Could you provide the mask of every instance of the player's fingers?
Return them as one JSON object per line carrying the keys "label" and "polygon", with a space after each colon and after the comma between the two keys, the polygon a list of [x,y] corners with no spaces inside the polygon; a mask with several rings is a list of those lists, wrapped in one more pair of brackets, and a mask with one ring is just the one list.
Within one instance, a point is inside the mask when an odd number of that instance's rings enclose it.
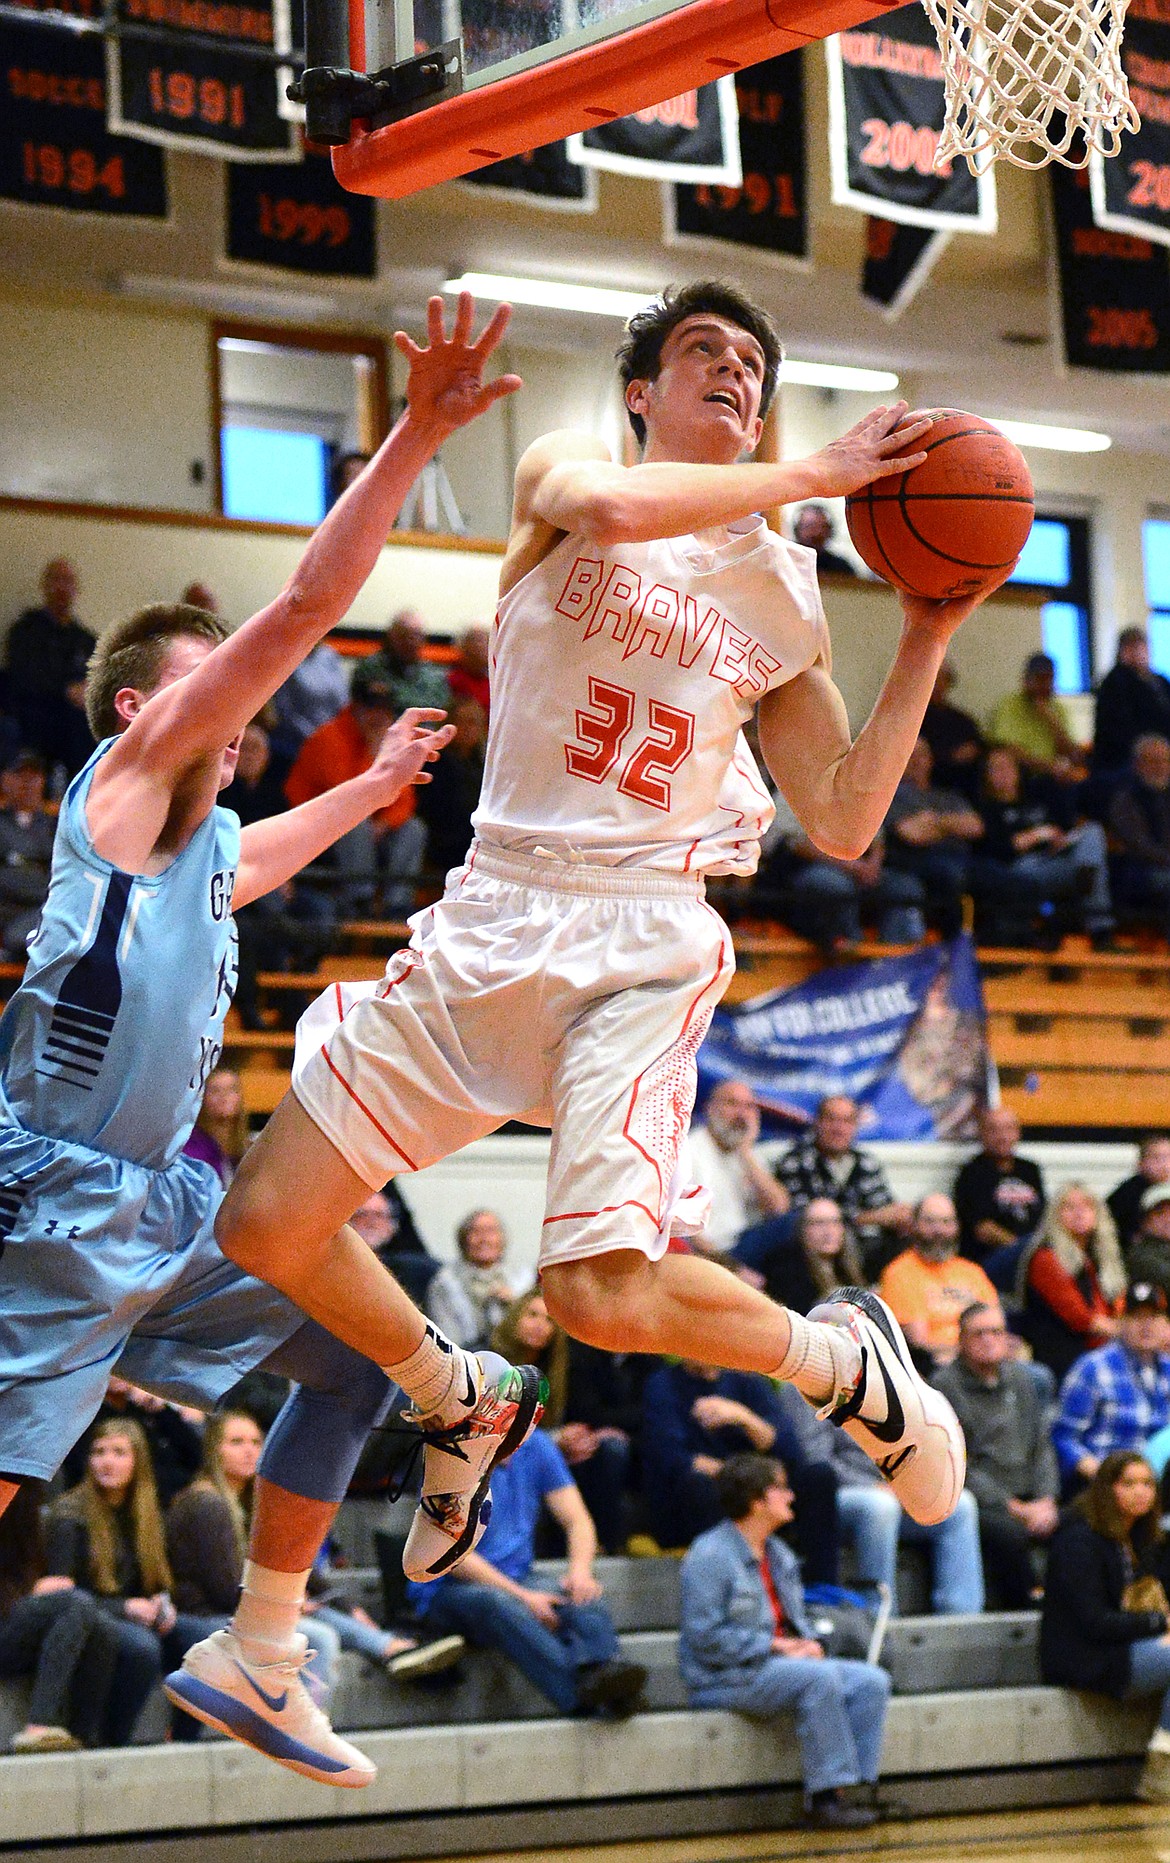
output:
{"label": "player's fingers", "polygon": [[475,309],[474,300],[470,292],[461,291],[458,298],[452,338],[453,343],[462,347],[467,347],[470,341]]}
{"label": "player's fingers", "polygon": [[487,358],[502,338],[509,324],[512,313],[512,307],[509,303],[503,302],[498,305],[474,346],[476,355]]}
{"label": "player's fingers", "polygon": [[880,462],[877,476],[887,476],[898,473],[908,472],[925,463],[928,457],[926,452],[920,451],[915,453],[907,454],[899,453]]}
{"label": "player's fingers", "polygon": [[395,345],[404,357],[412,363],[423,353],[420,347],[403,331],[396,331],[393,338]]}
{"label": "player's fingers", "polygon": [[522,378],[516,375],[504,375],[485,385],[484,390],[484,406],[490,405],[496,401],[518,391],[523,387]]}
{"label": "player's fingers", "polygon": [[398,723],[412,729],[425,722],[433,722],[440,721],[446,718],[446,713],[443,709],[431,707],[408,707],[400,716]]}
{"label": "player's fingers", "polygon": [[443,313],[444,309],[442,296],[436,295],[428,299],[427,312],[428,336],[431,347],[436,347],[446,342]]}

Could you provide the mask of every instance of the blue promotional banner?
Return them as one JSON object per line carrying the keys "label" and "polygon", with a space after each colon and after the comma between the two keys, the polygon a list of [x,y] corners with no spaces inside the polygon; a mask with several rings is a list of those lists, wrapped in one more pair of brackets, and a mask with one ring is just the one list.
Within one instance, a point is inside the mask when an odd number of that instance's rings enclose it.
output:
{"label": "blue promotional banner", "polygon": [[772,1135],[811,1124],[819,1100],[832,1093],[848,1094],[862,1107],[862,1136],[867,1140],[953,1139],[974,1136],[977,1112],[986,1104],[989,1063],[981,983],[973,945],[966,935],[948,944],[928,945],[906,955],[822,970],[802,984],[717,1011],[698,1057],[701,1096],[720,1079],[734,1078],[749,1083],[764,1115],[764,1133]]}

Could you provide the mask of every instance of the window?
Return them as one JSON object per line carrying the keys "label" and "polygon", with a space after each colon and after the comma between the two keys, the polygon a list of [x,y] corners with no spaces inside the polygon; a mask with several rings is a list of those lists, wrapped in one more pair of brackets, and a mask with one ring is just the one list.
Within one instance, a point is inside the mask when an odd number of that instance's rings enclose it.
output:
{"label": "window", "polygon": [[1041,610],[1042,646],[1056,663],[1056,690],[1062,693],[1088,692],[1092,682],[1090,569],[1088,519],[1037,516],[1018,564],[1008,581],[1038,587],[1050,593]]}
{"label": "window", "polygon": [[1151,518],[1143,524],[1143,542],[1147,604],[1149,608],[1148,627],[1151,666],[1159,672],[1170,677],[1170,518]]}
{"label": "window", "polygon": [[223,514],[232,518],[291,523],[317,526],[327,510],[329,452],[325,441],[317,434],[229,425],[221,429]]}

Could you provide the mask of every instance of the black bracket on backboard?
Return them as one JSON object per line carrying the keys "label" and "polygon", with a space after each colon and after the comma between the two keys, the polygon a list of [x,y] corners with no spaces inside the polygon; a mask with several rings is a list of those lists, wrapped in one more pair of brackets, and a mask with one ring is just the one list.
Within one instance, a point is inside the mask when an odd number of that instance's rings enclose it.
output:
{"label": "black bracket on backboard", "polygon": [[367,120],[373,128],[380,128],[463,91],[462,46],[457,39],[370,74],[323,64],[310,64],[286,92],[291,100],[306,106],[305,134],[308,140],[334,146],[349,142],[354,118]]}

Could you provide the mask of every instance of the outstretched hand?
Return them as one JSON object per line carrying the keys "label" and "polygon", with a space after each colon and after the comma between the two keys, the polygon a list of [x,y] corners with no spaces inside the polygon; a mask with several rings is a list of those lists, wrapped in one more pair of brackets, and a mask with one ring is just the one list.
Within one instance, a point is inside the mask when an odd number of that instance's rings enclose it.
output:
{"label": "outstretched hand", "polygon": [[436,295],[427,302],[428,344],[422,348],[401,330],[394,335],[395,345],[411,366],[405,393],[410,414],[422,425],[453,431],[471,422],[501,398],[515,392],[523,385],[520,377],[508,374],[486,384],[482,379],[485,366],[504,335],[511,315],[511,306],[499,304],[477,341],[471,341],[475,307],[471,293],[459,293],[452,336],[446,335],[443,299]]}
{"label": "outstretched hand", "polygon": [[386,730],[368,775],[383,793],[373,805],[374,809],[388,806],[407,785],[430,782],[425,765],[436,760],[440,752],[455,735],[455,725],[446,724],[435,730],[427,727],[441,723],[446,714],[438,708],[407,708]]}
{"label": "outstretched hand", "polygon": [[910,470],[923,463],[927,456],[925,452],[911,450],[933,425],[930,417],[919,417],[900,425],[908,411],[908,403],[901,401],[891,406],[876,409],[815,455],[813,461],[824,476],[817,495],[842,496],[855,492],[881,477]]}

